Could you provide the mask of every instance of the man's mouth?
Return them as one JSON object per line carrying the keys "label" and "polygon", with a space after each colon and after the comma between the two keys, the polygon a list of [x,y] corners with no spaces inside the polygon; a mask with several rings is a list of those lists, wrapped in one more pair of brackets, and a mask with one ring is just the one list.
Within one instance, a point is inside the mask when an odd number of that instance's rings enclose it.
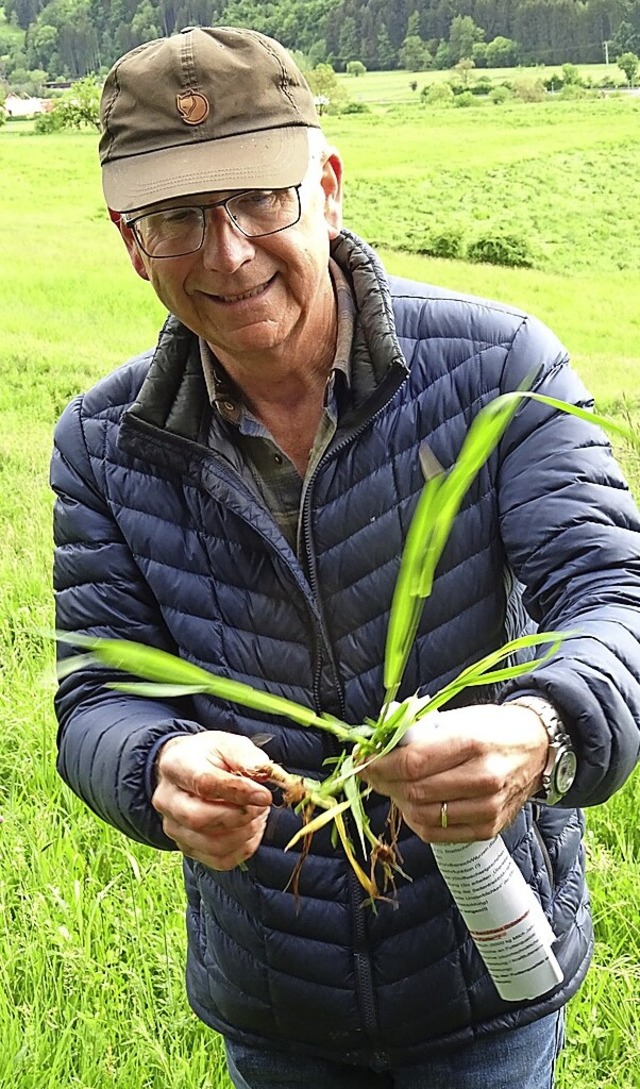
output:
{"label": "man's mouth", "polygon": [[265,292],[270,286],[273,281],[274,277],[271,277],[270,279],[259,285],[245,292],[232,295],[211,295],[215,300],[227,304],[231,304],[240,302],[257,297]]}

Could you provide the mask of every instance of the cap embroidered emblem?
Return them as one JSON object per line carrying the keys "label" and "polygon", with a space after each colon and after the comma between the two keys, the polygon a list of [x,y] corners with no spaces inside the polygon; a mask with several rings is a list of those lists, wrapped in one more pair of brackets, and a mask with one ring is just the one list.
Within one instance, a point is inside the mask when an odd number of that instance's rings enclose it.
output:
{"label": "cap embroidered emblem", "polygon": [[183,94],[177,94],[176,101],[177,108],[185,123],[192,125],[196,125],[202,123],[208,116],[210,109],[209,102],[205,96],[198,92],[190,92]]}

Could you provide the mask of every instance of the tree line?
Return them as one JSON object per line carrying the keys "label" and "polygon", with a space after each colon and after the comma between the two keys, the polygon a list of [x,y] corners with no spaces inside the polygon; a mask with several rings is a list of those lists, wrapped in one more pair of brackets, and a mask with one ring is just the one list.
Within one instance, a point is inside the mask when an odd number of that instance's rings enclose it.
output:
{"label": "tree line", "polygon": [[103,73],[124,51],[153,38],[174,33],[185,26],[211,24],[249,26],[279,39],[284,45],[302,56],[308,68],[327,63],[340,72],[356,62],[371,70],[402,68],[415,72],[430,68],[451,68],[464,58],[472,58],[476,67],[496,67],[526,64],[596,63],[629,52],[640,53],[640,0],[393,0],[289,0],[49,0],[4,0],[5,25],[0,25],[0,78],[15,88]]}

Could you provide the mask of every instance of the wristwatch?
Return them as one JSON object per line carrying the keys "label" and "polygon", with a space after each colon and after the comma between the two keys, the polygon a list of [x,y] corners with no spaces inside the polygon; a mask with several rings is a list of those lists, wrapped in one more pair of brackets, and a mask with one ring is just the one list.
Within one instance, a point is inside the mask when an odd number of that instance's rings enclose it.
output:
{"label": "wristwatch", "polygon": [[543,698],[526,696],[513,700],[516,704],[530,708],[538,715],[548,735],[549,741],[549,750],[546,765],[543,771],[541,789],[531,799],[549,805],[554,805],[567,793],[574,781],[577,769],[577,758],[571,739],[558,712],[553,705]]}

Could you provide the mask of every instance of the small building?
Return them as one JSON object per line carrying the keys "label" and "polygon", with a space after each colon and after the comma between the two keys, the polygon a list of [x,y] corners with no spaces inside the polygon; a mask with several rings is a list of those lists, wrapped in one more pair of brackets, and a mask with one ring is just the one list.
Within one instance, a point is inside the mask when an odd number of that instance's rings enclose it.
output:
{"label": "small building", "polygon": [[4,103],[4,107],[7,117],[30,117],[47,112],[53,107],[53,100],[37,98],[12,92],[7,95]]}

